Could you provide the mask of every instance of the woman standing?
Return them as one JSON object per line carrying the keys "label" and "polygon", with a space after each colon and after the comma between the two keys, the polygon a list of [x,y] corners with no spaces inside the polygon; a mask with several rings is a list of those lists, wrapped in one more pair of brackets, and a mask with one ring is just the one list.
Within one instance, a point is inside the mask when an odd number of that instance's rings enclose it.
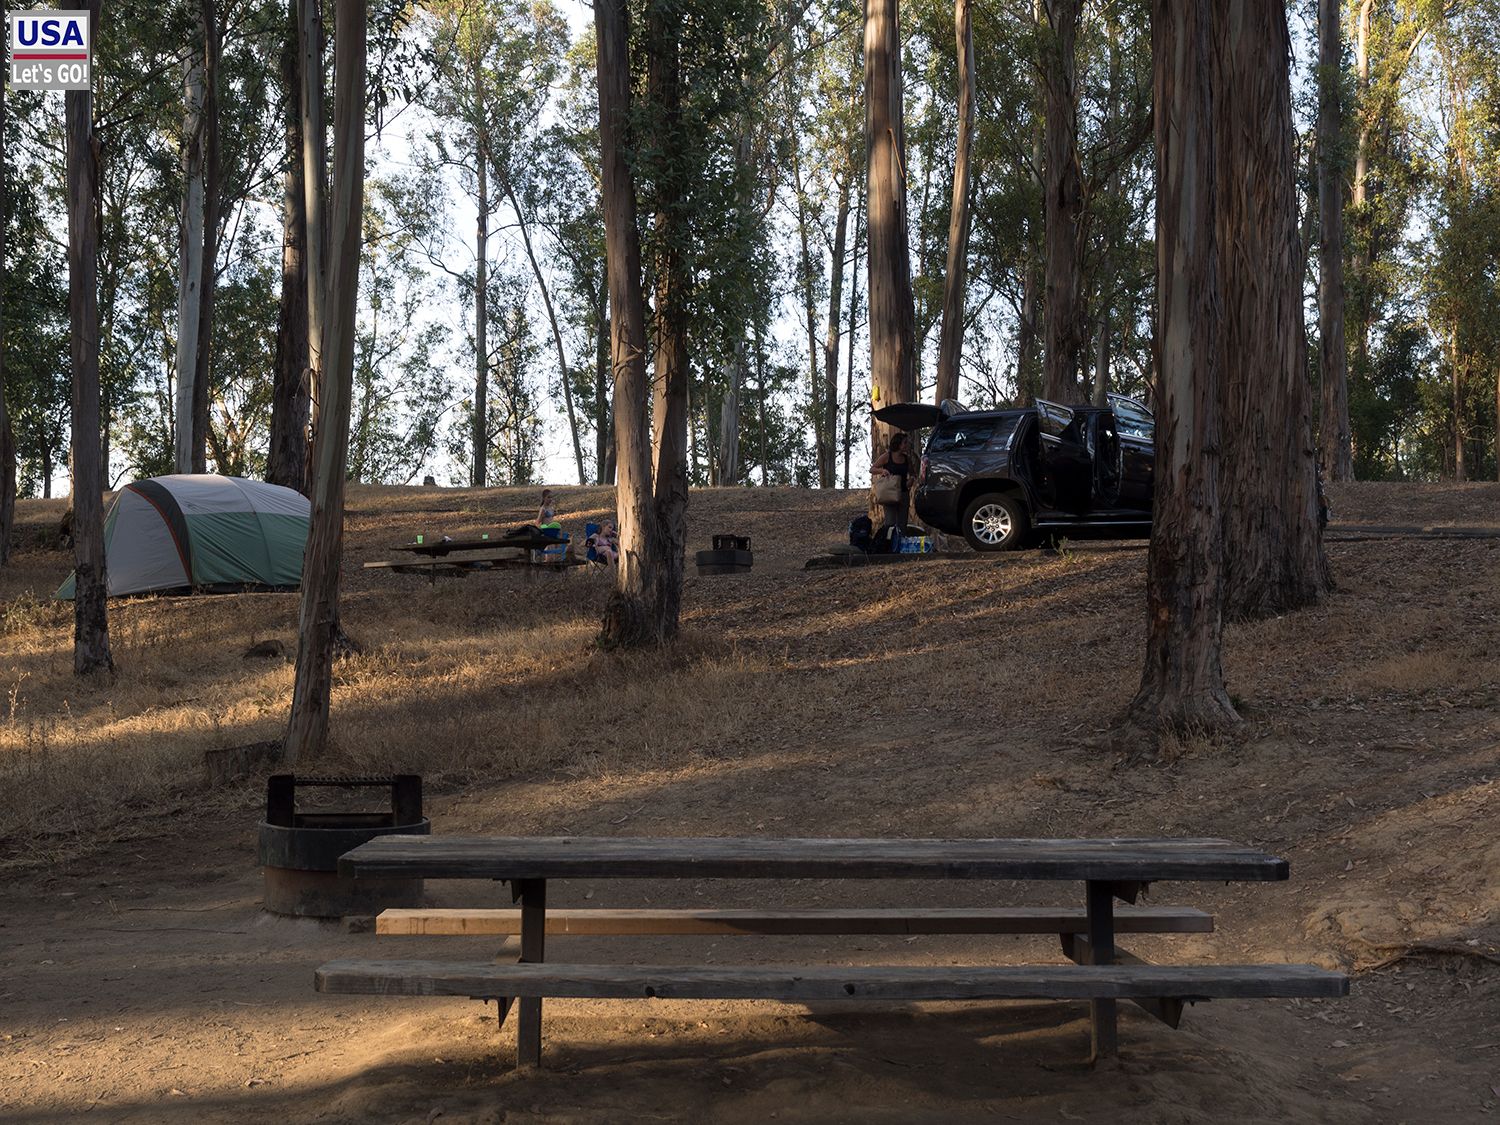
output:
{"label": "woman standing", "polygon": [[[882,529],[894,526],[904,531],[907,523],[911,484],[916,474],[916,466],[910,452],[910,440],[907,432],[897,432],[891,437],[887,451],[872,464],[872,474],[883,514]],[[896,478],[899,482],[899,492],[896,500],[887,500],[879,495],[881,478]]]}

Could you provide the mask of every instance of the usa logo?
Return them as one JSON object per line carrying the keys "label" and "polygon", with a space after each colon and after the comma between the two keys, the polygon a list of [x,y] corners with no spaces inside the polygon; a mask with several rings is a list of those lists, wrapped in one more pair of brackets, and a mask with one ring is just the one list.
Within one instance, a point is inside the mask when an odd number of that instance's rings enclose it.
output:
{"label": "usa logo", "polygon": [[91,53],[91,30],[87,13],[78,11],[33,10],[9,13],[7,19],[10,56],[10,78],[13,88],[44,90],[85,90],[89,88]]}

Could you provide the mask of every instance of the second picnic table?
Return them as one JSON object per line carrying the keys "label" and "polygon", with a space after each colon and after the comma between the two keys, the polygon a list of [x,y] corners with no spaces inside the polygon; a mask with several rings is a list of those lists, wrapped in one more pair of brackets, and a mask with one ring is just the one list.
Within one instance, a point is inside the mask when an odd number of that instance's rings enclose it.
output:
{"label": "second picnic table", "polygon": [[[385,836],[353,849],[340,860],[340,873],[356,877],[504,880],[519,904],[520,963],[453,964],[428,961],[334,961],[317,970],[320,991],[412,995],[462,995],[500,1000],[502,1018],[518,998],[518,1060],[525,1066],[539,1063],[542,997],[634,997],[813,1000],[866,998],[909,999],[1088,998],[1094,1057],[1116,1053],[1116,1000],[1134,999],[1174,1026],[1169,1006],[1190,998],[1346,995],[1348,977],[1307,965],[1152,966],[1117,949],[1115,898],[1134,903],[1150,883],[1161,881],[1276,881],[1288,878],[1287,860],[1219,839],[855,839],[499,837]],[[674,912],[698,919],[693,927],[660,926],[654,932],[892,932],[890,926],[916,918],[919,932],[1059,932],[1074,966],[860,967],[544,965],[548,880],[573,879],[855,879],[1083,881],[1083,911],[1006,908],[984,912],[948,911],[968,920],[954,929],[925,911],[706,912],[719,921],[698,911]],[[1212,929],[1212,918],[1197,911],[1159,909],[1155,925],[1149,915],[1127,929],[1162,932]],[[600,918],[643,911],[564,911]],[[482,926],[477,930],[382,930],[386,932],[503,932]],[[648,927],[604,928],[582,932],[652,932]],[[499,911],[445,911],[477,918]]]}

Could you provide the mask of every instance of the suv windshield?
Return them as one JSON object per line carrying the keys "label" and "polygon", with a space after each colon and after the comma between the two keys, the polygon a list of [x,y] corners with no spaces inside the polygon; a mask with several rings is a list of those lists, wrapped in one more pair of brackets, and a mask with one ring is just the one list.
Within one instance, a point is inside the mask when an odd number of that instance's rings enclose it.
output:
{"label": "suv windshield", "polygon": [[984,419],[969,419],[955,418],[946,420],[934,430],[927,447],[927,453],[983,449],[987,447],[1006,448],[1018,420],[1013,417]]}

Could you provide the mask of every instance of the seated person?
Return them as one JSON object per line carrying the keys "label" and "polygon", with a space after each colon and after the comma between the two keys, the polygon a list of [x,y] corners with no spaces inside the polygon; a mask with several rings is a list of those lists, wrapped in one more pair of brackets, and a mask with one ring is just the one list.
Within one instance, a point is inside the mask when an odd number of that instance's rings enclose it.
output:
{"label": "seated person", "polygon": [[606,521],[600,530],[589,538],[586,545],[593,550],[598,561],[607,564],[617,563],[619,550],[617,533],[613,521]]}
{"label": "seated person", "polygon": [[558,506],[550,488],[544,488],[538,513],[537,526],[543,528],[558,526]]}

